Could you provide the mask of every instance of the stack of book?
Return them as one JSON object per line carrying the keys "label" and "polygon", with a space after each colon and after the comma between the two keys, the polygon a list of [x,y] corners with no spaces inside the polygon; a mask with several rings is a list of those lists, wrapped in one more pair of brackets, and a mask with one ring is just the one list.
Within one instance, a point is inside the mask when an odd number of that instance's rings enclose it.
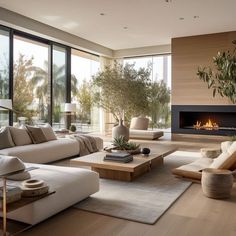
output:
{"label": "stack of book", "polygon": [[[21,195],[22,191],[19,187],[11,186],[7,186],[6,199],[7,204],[10,203],[17,201],[21,199]],[[3,189],[4,188],[0,187],[0,199],[2,199],[3,197]],[[0,208],[2,208],[2,201],[0,200]]]}
{"label": "stack of book", "polygon": [[128,153],[124,153],[120,152],[121,153],[110,153],[106,154],[106,157],[105,155],[104,160],[109,161],[113,161],[125,163],[131,162],[133,160],[133,156]]}

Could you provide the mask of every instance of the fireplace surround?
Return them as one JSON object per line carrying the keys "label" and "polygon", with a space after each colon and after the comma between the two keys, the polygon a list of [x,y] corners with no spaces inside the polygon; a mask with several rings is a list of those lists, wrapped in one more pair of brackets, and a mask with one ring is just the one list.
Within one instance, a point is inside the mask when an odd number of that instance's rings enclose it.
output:
{"label": "fireplace surround", "polygon": [[236,105],[172,105],[172,133],[179,134],[193,134],[214,135],[220,135],[229,136],[236,135]]}

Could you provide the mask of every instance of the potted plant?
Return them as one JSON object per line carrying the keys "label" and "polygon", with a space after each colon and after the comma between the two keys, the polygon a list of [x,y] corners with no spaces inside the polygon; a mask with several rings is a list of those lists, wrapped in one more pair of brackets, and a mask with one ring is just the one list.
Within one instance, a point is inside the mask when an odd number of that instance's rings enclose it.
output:
{"label": "potted plant", "polygon": [[94,95],[94,101],[101,107],[112,114],[119,123],[118,127],[113,128],[113,138],[123,135],[127,141],[129,138],[129,131],[123,124],[123,120],[128,117],[135,116],[148,113],[148,93],[147,86],[150,82],[149,78],[150,76],[150,68],[145,69],[143,68],[137,70],[134,68],[134,64],[130,65],[130,64],[123,65],[115,62],[114,66],[108,66],[102,71],[97,74],[93,77],[93,84],[98,88]]}
{"label": "potted plant", "polygon": [[140,145],[133,142],[128,142],[125,138],[124,136],[118,136],[113,139],[112,146],[111,148],[106,148],[105,150],[109,152],[114,151],[127,152],[131,154],[136,154],[140,153],[141,149],[140,150]]}
{"label": "potted plant", "polygon": [[[215,97],[216,93],[220,94],[223,97],[228,97],[231,101],[232,103],[236,103],[236,50],[236,46],[235,45],[232,53],[230,51],[224,52],[218,52],[217,56],[213,57],[213,61],[215,68],[215,69],[210,68],[212,67],[202,67],[204,68],[199,67],[198,70],[197,74],[199,78],[200,79],[207,83],[208,87],[213,89],[213,96]],[[236,45],[236,41],[235,39],[232,43]]]}

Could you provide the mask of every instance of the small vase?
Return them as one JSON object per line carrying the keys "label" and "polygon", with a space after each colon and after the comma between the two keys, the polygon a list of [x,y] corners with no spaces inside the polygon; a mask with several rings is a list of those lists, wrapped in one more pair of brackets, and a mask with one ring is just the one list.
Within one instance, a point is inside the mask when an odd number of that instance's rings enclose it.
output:
{"label": "small vase", "polygon": [[129,128],[127,128],[127,127],[123,125],[123,120],[119,120],[119,125],[112,128],[112,137],[113,139],[118,137],[120,136],[124,136],[124,137],[127,142],[129,139]]}

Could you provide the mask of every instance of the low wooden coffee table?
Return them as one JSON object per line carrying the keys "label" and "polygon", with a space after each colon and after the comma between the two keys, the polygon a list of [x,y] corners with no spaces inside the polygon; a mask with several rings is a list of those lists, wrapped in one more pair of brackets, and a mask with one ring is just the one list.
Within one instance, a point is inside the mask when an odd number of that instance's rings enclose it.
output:
{"label": "low wooden coffee table", "polygon": [[149,156],[144,156],[140,154],[133,156],[133,161],[129,163],[122,163],[110,161],[103,161],[106,152],[98,152],[88,155],[72,159],[70,162],[75,165],[82,166],[89,166],[93,170],[99,173],[100,178],[114,179],[115,180],[130,181],[147,172],[151,170],[150,169],[163,164],[163,157],[168,155],[177,150],[176,148],[164,146],[164,147],[159,148],[152,150]]}

